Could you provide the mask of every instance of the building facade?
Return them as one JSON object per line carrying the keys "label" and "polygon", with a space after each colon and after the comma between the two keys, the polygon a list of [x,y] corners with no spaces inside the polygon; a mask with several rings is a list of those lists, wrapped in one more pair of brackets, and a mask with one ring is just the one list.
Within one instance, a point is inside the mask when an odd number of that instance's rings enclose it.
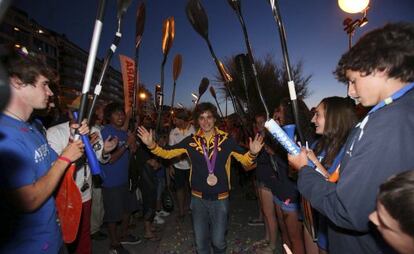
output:
{"label": "building facade", "polygon": [[[0,25],[0,46],[4,48],[26,49],[31,54],[41,56],[47,63],[51,67],[55,70],[59,77],[57,88],[60,103],[64,104],[72,101],[81,94],[86,67],[89,53],[72,42],[64,34],[59,34],[38,24],[35,20],[29,18],[27,13],[14,7],[10,7]],[[103,88],[99,100],[102,103],[116,102],[123,103],[124,99],[121,72],[109,66],[106,72],[102,86]],[[98,82],[103,62],[101,59],[96,59],[91,84],[90,94],[93,95],[93,91],[95,86]],[[141,112],[152,111],[152,94],[145,89],[146,97],[141,104],[143,108]]]}

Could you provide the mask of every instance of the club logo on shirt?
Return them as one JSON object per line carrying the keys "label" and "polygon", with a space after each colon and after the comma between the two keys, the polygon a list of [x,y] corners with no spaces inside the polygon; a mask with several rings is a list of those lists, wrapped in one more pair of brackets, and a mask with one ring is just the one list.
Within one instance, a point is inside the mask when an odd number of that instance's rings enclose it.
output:
{"label": "club logo on shirt", "polygon": [[39,163],[43,161],[49,154],[49,149],[47,144],[43,144],[35,150],[34,157],[35,163]]}

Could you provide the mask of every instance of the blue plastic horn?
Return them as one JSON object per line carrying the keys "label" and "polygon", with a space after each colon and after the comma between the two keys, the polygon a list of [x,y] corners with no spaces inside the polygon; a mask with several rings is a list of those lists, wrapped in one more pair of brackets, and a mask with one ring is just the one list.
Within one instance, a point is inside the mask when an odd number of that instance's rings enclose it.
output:
{"label": "blue plastic horn", "polygon": [[288,131],[292,137],[289,137],[289,136],[272,118],[265,123],[265,126],[276,140],[282,145],[287,152],[293,155],[299,154],[300,152],[300,148],[296,145],[292,139],[294,134],[295,127],[294,124],[292,128],[292,126],[285,131]]}
{"label": "blue plastic horn", "polygon": [[[80,135],[81,139],[85,146],[85,151],[87,159],[91,172],[92,175],[101,175],[102,177],[102,173],[99,162],[97,158],[93,148],[87,135]],[[73,112],[73,116],[77,122],[78,114],[77,112]]]}
{"label": "blue plastic horn", "polygon": [[[296,127],[294,124],[282,126],[281,128],[272,118],[265,123],[265,126],[276,140],[280,143],[289,154],[296,155],[300,153],[300,148],[293,142]],[[308,161],[308,165],[314,167],[314,165],[309,159]]]}

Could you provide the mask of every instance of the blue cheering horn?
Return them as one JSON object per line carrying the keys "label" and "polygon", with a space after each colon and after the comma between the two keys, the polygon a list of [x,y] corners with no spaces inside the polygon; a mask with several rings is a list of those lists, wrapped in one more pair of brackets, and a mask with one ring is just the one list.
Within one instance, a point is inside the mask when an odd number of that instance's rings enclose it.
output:
{"label": "blue cheering horn", "polygon": [[290,137],[273,119],[269,119],[265,124],[265,126],[272,135],[284,148],[289,154],[296,155],[300,153],[300,148],[296,145],[292,139],[294,135],[295,130],[295,126],[290,126],[286,129],[289,133],[292,136]]}
{"label": "blue cheering horn", "polygon": [[[93,148],[87,135],[80,135],[81,139],[85,146],[85,151],[89,167],[90,167],[91,173],[93,175],[99,175],[102,177],[103,177],[103,173],[100,167],[100,165]],[[78,112],[73,112],[73,115],[76,121],[77,121],[78,116]]]}
{"label": "blue cheering horn", "polygon": [[[282,127],[280,127],[272,118],[265,123],[265,126],[271,134],[283,147],[288,153],[292,155],[296,155],[300,153],[300,147],[295,144],[294,139],[295,132],[296,126],[295,124],[286,125]],[[314,166],[314,165],[309,159],[308,161],[308,165],[310,166]]]}

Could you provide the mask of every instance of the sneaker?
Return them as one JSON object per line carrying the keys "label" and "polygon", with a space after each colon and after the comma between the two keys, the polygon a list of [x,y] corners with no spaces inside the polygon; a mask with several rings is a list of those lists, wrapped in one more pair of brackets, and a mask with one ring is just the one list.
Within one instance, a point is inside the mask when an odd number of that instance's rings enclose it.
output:
{"label": "sneaker", "polygon": [[248,221],[248,225],[251,226],[263,226],[264,224],[263,220],[256,219],[252,219]]}
{"label": "sneaker", "polygon": [[122,245],[117,245],[119,246],[111,246],[109,250],[109,254],[129,254],[129,250],[128,252],[125,248],[124,249]]}
{"label": "sneaker", "polygon": [[166,217],[170,215],[170,213],[163,210],[161,210],[157,212],[156,213],[157,216]]}
{"label": "sneaker", "polygon": [[91,235],[91,239],[94,240],[100,241],[103,240],[107,239],[107,235],[104,233],[100,231],[98,231],[92,234]]}
{"label": "sneaker", "polygon": [[142,240],[140,238],[130,234],[126,236],[120,240],[120,243],[123,244],[130,244],[134,245],[135,244],[139,244]]}
{"label": "sneaker", "polygon": [[159,216],[157,214],[154,218],[154,223],[160,225],[165,223],[165,220]]}

